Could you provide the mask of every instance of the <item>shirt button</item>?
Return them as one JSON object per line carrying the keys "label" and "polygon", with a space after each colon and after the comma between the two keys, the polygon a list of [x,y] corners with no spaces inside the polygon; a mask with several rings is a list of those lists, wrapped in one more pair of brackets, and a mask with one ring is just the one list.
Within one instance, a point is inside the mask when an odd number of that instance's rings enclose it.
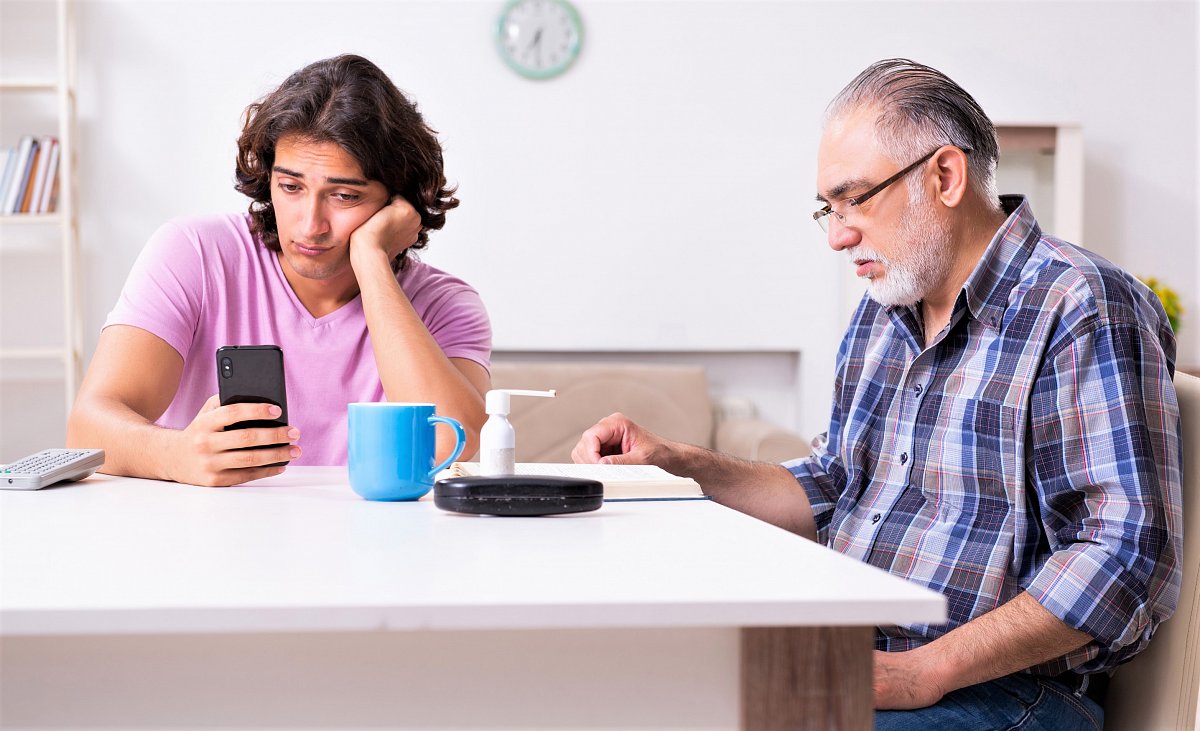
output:
{"label": "shirt button", "polygon": [[900,457],[900,462],[903,466],[908,461],[908,457],[907,453],[902,453]]}
{"label": "shirt button", "polygon": [[872,516],[872,524],[877,524],[881,519],[881,514],[877,513]]}
{"label": "shirt button", "polygon": [[923,387],[922,385],[918,383],[914,386],[914,390],[916,394],[920,395],[922,393]]}

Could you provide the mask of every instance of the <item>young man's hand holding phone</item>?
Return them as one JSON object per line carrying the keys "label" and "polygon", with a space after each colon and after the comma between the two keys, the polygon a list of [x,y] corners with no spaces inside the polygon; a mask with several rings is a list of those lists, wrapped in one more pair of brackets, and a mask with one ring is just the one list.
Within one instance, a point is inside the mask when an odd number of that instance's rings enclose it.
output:
{"label": "young man's hand holding phone", "polygon": [[170,465],[168,478],[178,482],[211,486],[230,486],[280,474],[289,460],[300,457],[299,430],[287,424],[287,403],[281,349],[272,346],[226,346],[218,349],[216,355],[218,394],[208,400],[193,420],[183,431],[185,446],[166,460]]}
{"label": "young man's hand holding phone", "polygon": [[[289,442],[263,443],[264,439],[273,439],[279,427],[288,427],[286,391],[282,350],[276,345],[257,345],[253,346],[223,346],[216,351],[220,402],[222,406],[263,403],[278,407],[278,415],[272,418],[252,418],[225,425],[225,431],[247,429],[257,430],[253,444],[235,449],[244,450],[287,447]],[[289,459],[264,465],[270,467],[285,466]]]}

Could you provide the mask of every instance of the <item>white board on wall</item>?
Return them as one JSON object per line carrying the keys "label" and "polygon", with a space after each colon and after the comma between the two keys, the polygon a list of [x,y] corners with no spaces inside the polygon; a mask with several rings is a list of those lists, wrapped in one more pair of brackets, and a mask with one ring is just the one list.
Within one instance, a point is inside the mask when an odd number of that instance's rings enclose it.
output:
{"label": "white board on wall", "polygon": [[[463,204],[433,238],[427,259],[477,285],[492,311],[497,348],[512,350],[801,350],[806,414],[826,412],[835,350],[844,325],[845,257],[832,254],[812,221],[816,149],[823,106],[858,71],[879,57],[908,56],[941,68],[971,91],[994,119],[1078,121],[1088,133],[1086,243],[1115,262],[1147,272],[1196,271],[1196,68],[1194,3],[1088,2],[1090,33],[1079,33],[1079,2],[1039,2],[1034,25],[1025,2],[797,2],[574,0],[585,24],[584,48],[575,67],[551,83],[528,82],[507,70],[493,48],[492,31],[502,0],[372,2],[92,0],[80,3],[80,212],[88,297],[87,350],[146,237],[169,216],[244,209],[245,201],[232,190],[233,144],[244,105],[311,60],[351,51],[374,58],[418,103],[445,143],[448,176],[459,184]],[[1124,51],[1113,53],[1111,38],[1120,36]],[[853,43],[835,29],[855,28]]]}
{"label": "white board on wall", "polygon": [[[485,111],[484,134],[447,135],[448,166],[461,182],[462,205],[432,246],[428,260],[463,275],[480,289],[493,315],[497,348],[520,350],[795,350],[805,337],[804,314],[835,294],[830,273],[835,265],[816,226],[803,223],[823,99],[801,82],[803,66],[773,63],[767,50],[717,44],[720,28],[709,12],[695,13],[665,4],[579,3],[586,29],[584,50],[574,68],[551,82],[530,82],[506,70],[483,43],[467,56],[481,94],[437,110],[445,131]],[[791,40],[790,32],[768,29],[770,46]],[[710,53],[695,52],[706,39],[714,42]],[[483,6],[479,21],[487,21],[491,6]]]}
{"label": "white board on wall", "polygon": [[[577,3],[585,24],[584,50],[573,68],[556,80],[537,82],[518,77],[502,63],[492,44],[492,28],[502,2],[339,3],[289,3],[286,15],[277,3],[160,3],[108,1],[82,5],[82,155],[89,171],[108,169],[131,181],[158,177],[165,163],[178,171],[173,185],[148,187],[138,209],[117,220],[106,214],[123,201],[118,190],[95,189],[85,203],[85,248],[99,240],[121,242],[123,258],[105,261],[109,304],[148,232],[171,215],[244,209],[246,202],[231,189],[233,146],[243,108],[300,65],[344,51],[369,56],[415,99],[444,143],[448,178],[458,185],[462,206],[448,213],[446,229],[433,233],[424,259],[462,277],[481,291],[492,315],[497,348],[527,350],[795,350],[809,334],[805,320],[836,296],[835,265],[816,226],[805,222],[824,90],[811,88],[803,65],[777,63],[773,51],[792,41],[794,33],[769,21],[778,8],[750,8],[768,42],[761,48],[719,43],[726,20],[748,17],[728,6],[685,10],[672,4]],[[256,44],[239,43],[245,27],[272,27]],[[696,53],[697,45],[712,42],[713,52]],[[153,75],[144,72],[147,57],[155,59]],[[240,53],[213,53],[231,43]]]}

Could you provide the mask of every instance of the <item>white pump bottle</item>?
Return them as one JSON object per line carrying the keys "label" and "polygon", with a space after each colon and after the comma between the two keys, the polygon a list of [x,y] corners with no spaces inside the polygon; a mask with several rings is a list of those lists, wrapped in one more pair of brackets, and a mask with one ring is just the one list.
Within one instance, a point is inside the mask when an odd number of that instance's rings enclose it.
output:
{"label": "white pump bottle", "polygon": [[486,476],[511,475],[515,473],[515,430],[507,418],[510,411],[510,396],[555,397],[556,390],[543,391],[506,389],[494,389],[487,392],[485,402],[485,411],[490,416],[480,432],[480,474]]}

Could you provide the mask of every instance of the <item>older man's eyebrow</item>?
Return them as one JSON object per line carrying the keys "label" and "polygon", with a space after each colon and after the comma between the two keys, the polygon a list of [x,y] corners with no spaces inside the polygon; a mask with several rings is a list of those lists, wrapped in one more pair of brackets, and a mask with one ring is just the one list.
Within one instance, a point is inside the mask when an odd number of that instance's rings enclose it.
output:
{"label": "older man's eyebrow", "polygon": [[[335,185],[360,186],[367,186],[369,181],[359,178],[326,177],[325,180],[326,184]],[[288,169],[279,165],[274,165],[272,171],[291,177],[301,179],[305,178],[304,174],[300,172]]]}
{"label": "older man's eyebrow", "polygon": [[818,200],[824,202],[844,198],[849,191],[860,189],[866,189],[869,185],[869,181],[859,178],[846,180],[837,184],[824,193],[824,196],[818,195]]}

